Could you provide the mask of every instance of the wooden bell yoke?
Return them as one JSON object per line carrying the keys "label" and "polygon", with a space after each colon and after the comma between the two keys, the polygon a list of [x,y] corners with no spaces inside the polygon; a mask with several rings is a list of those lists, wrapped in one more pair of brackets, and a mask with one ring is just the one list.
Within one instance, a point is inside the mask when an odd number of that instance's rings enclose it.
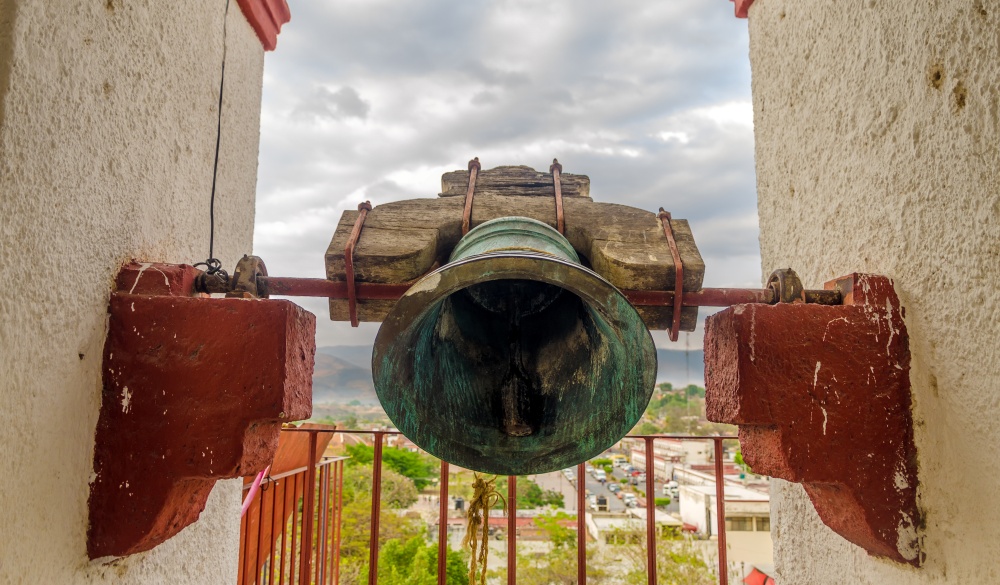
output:
{"label": "wooden bell yoke", "polygon": [[[675,282],[681,284],[684,292],[700,291],[705,268],[687,222],[618,204],[594,202],[590,197],[590,180],[585,175],[561,174],[561,165],[555,160],[548,174],[522,166],[510,166],[481,171],[478,160],[472,160],[467,171],[444,173],[439,198],[401,201],[344,212],[326,254],[327,277],[334,282],[342,282],[349,292],[363,283],[405,287],[446,262],[449,254],[468,230],[498,217],[517,216],[538,220],[560,230],[588,266],[619,289],[637,292],[636,296],[663,291],[676,292]],[[649,328],[693,331],[697,320],[697,306],[681,309],[674,327],[673,298],[662,297],[669,302],[633,302]],[[398,298],[369,298],[356,292],[356,315],[352,315],[351,299],[331,298],[330,305],[332,320],[382,322]]]}

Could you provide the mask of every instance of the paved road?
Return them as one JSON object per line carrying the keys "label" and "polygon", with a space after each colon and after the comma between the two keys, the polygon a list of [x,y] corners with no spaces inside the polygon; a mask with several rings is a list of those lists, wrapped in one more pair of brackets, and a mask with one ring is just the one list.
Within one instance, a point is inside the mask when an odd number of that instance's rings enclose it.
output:
{"label": "paved road", "polygon": [[[580,478],[576,478],[572,481],[568,480],[562,472],[553,472],[534,476],[534,480],[544,489],[558,491],[564,495],[564,510],[571,512],[576,512],[576,488]],[[595,496],[603,495],[608,498],[610,512],[622,512],[626,509],[623,501],[607,488],[608,483],[602,484],[594,479],[592,475],[587,474],[585,479],[586,489]],[[609,481],[620,482],[621,479],[627,479],[626,474],[620,468],[615,468],[612,476]],[[633,486],[629,484],[621,484],[624,491],[645,490],[645,482],[638,486]],[[665,509],[669,512],[679,512],[679,503],[675,498],[671,498],[671,504]],[[655,493],[657,497],[662,497],[663,483],[658,480],[655,484]]]}
{"label": "paved road", "polygon": [[[663,497],[663,482],[658,480],[654,482],[654,487],[655,497]],[[679,503],[676,498],[671,497],[671,502],[666,509],[668,512],[679,512]],[[628,477],[621,469],[616,467],[613,472],[613,476],[616,481],[623,479],[628,479]],[[645,491],[645,481],[641,481],[638,486],[634,486],[632,489],[639,489]]]}
{"label": "paved road", "polygon": [[576,493],[575,486],[569,481],[565,477],[561,472],[552,472],[534,476],[534,481],[544,490],[552,490],[563,494],[564,498],[564,505],[563,509],[570,512],[576,512]]}

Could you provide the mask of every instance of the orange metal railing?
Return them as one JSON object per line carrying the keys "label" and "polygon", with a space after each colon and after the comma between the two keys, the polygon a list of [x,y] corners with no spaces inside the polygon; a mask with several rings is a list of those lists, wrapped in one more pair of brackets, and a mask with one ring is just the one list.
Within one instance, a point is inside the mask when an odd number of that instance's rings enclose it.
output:
{"label": "orange metal railing", "polygon": [[[241,524],[239,585],[306,584],[339,584],[340,536],[343,502],[343,468],[346,457],[323,457],[322,452],[334,434],[370,434],[374,440],[373,475],[369,553],[369,585],[376,585],[378,577],[379,523],[381,508],[381,474],[383,445],[386,435],[398,435],[397,431],[356,431],[311,425],[307,427],[282,429],[282,443],[271,475],[264,479]],[[646,462],[646,517],[647,583],[657,584],[655,514],[648,509],[655,500],[654,441],[661,439],[713,441],[714,463],[717,510],[718,575],[720,585],[729,585],[726,550],[723,441],[736,437],[664,435],[631,436],[644,442]],[[441,461],[441,471],[438,546],[438,584],[446,585],[449,464]],[[578,584],[585,585],[587,581],[585,490],[577,488]],[[508,514],[507,547],[507,585],[516,585],[516,513]],[[278,460],[296,449],[281,449],[286,444],[297,444],[299,454],[308,453],[305,465],[282,471]],[[516,475],[508,478],[508,510],[516,510]],[[585,465],[580,463],[577,470],[578,481],[585,482]],[[245,495],[251,488],[249,480],[244,488]]]}
{"label": "orange metal railing", "polygon": [[[276,457],[276,465],[281,459],[285,469],[276,473],[282,466],[272,465],[272,474],[264,478],[241,522],[240,555],[238,581],[239,585],[274,584],[333,584],[339,582],[339,561],[343,482],[344,457],[322,457],[322,452],[332,435],[328,429],[304,429],[306,435],[289,437],[288,428],[282,432],[282,444]],[[250,491],[251,484],[244,485],[244,496]],[[301,451],[307,452],[307,458],[303,459]],[[289,463],[302,465],[289,468]]]}

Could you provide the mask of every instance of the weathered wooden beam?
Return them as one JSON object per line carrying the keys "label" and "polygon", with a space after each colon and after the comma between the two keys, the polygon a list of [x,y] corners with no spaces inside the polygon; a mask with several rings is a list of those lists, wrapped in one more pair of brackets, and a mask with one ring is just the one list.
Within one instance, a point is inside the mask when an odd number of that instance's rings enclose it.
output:
{"label": "weathered wooden beam", "polygon": [[[479,171],[477,175],[476,188],[476,196],[504,195],[554,197],[553,174],[536,171],[528,166],[501,166],[492,169]],[[459,170],[442,174],[442,190],[439,197],[465,196],[468,188],[469,170]],[[560,174],[562,197],[590,197],[590,181],[587,175]]]}
{"label": "weathered wooden beam", "polygon": [[[673,260],[659,220],[655,213],[619,204],[595,202],[578,194],[564,200],[566,236],[586,264],[618,288],[640,290],[674,290]],[[357,282],[400,284],[413,281],[445,262],[460,239],[464,197],[444,196],[437,199],[415,199],[379,205],[369,212],[354,253],[354,268]],[[502,173],[494,173],[497,169],[483,171],[479,178],[502,176],[507,185],[513,185],[519,172],[528,186],[521,194],[512,187],[503,187],[505,194],[481,193],[478,180],[471,218],[472,228],[497,217],[524,216],[556,226],[556,214],[553,198],[540,196],[537,189],[531,186],[538,176],[547,176],[551,189],[551,175],[539,173],[527,167],[501,167]],[[701,290],[704,273],[704,264],[686,220],[673,219],[671,223],[684,267],[684,290],[690,292]],[[359,212],[347,211],[343,215],[326,254],[327,277],[332,280],[344,281],[344,250]],[[382,321],[393,306],[395,301],[358,299],[358,316],[361,321]],[[672,316],[672,307],[638,307],[640,314],[651,329],[669,329]],[[330,300],[331,320],[348,320],[347,300]],[[681,329],[688,331],[695,329],[697,307],[682,309]],[[581,175],[562,175],[564,196],[566,192],[566,177],[573,177],[577,186],[585,185],[589,195],[589,178]],[[466,184],[461,190],[463,196],[467,187],[468,171],[445,173],[443,185],[460,183],[459,179],[447,179],[464,172]]]}

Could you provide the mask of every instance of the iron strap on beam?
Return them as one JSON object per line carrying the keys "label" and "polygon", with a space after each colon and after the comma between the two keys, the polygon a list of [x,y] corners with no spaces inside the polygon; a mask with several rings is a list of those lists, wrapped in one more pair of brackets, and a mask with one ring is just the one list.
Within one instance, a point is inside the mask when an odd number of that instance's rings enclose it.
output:
{"label": "iron strap on beam", "polygon": [[359,325],[357,316],[355,276],[354,272],[353,261],[354,250],[360,236],[367,214],[372,208],[371,203],[367,201],[358,205],[359,215],[354,225],[344,251],[345,280],[346,291],[348,300],[349,314],[351,325],[356,328]]}
{"label": "iron strap on beam", "polygon": [[462,234],[463,236],[469,232],[471,225],[471,219],[473,200],[476,182],[478,173],[481,169],[481,165],[477,156],[468,163],[469,177],[469,183],[465,201],[462,226]]}
{"label": "iron strap on beam", "polygon": [[684,295],[683,286],[683,263],[675,239],[671,222],[672,218],[670,213],[666,211],[661,207],[658,214],[671,254],[674,267],[674,283],[675,287],[673,299],[672,322],[669,332],[670,340],[676,342],[679,336],[681,313]]}
{"label": "iron strap on beam", "polygon": [[553,181],[556,211],[556,226],[559,233],[565,235],[565,224],[563,206],[563,201],[561,185],[561,175],[563,168],[557,159],[553,159],[553,163],[550,167],[550,172],[553,176]]}

